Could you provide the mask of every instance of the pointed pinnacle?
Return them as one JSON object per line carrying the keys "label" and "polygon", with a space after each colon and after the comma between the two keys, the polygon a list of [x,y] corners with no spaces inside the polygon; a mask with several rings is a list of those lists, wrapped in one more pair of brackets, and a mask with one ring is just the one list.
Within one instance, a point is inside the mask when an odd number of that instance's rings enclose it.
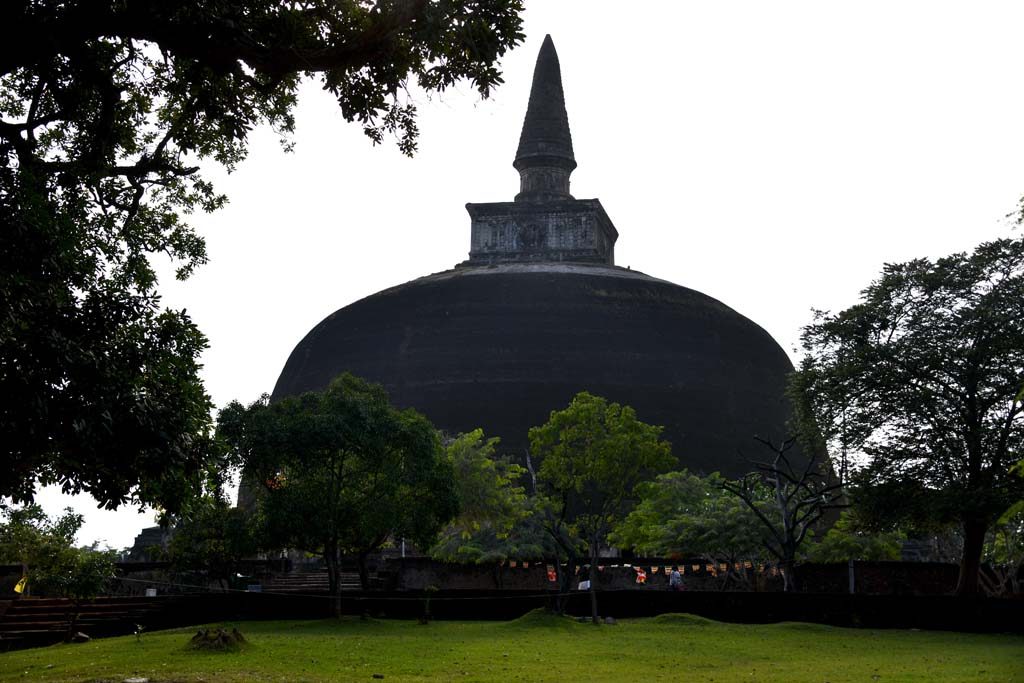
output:
{"label": "pointed pinnacle", "polygon": [[519,170],[531,164],[531,160],[542,161],[534,158],[541,157],[549,163],[553,160],[571,170],[576,166],[565,105],[558,57],[551,36],[546,35],[536,62],[529,102],[514,165]]}

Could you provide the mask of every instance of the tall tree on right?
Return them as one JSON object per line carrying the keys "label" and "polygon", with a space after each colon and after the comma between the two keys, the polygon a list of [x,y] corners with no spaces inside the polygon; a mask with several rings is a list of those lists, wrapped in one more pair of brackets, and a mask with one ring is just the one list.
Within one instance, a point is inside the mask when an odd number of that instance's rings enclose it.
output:
{"label": "tall tree on right", "polygon": [[864,494],[853,499],[865,502],[861,511],[881,528],[907,520],[960,524],[964,540],[957,594],[976,594],[985,532],[1024,492],[1024,482],[1010,472],[1024,439],[1024,239],[1002,239],[980,245],[971,253],[959,253],[934,261],[923,259],[888,266],[862,293],[861,302],[838,314],[817,313],[815,321],[803,330],[802,341],[806,355],[791,387],[800,422],[815,422],[823,438],[859,454],[861,462],[853,483]]}

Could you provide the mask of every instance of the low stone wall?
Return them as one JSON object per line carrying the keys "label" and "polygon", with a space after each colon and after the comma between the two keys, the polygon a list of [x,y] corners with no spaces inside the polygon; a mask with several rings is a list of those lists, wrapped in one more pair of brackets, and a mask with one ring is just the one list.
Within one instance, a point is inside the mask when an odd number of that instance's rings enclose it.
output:
{"label": "low stone wall", "polygon": [[955,590],[959,573],[959,565],[947,563],[917,562],[854,562],[855,588],[856,593],[898,595],[930,595],[951,593]]}
{"label": "low stone wall", "polygon": [[118,579],[111,584],[112,594],[122,596],[143,596],[148,588],[155,588],[161,596],[167,594],[174,595],[242,588],[251,583],[255,583],[276,573],[288,571],[291,567],[287,561],[277,560],[249,560],[238,564],[237,573],[241,575],[225,582],[215,578],[211,578],[203,571],[176,571],[169,562],[125,562],[116,564]]}
{"label": "low stone wall", "polygon": [[[1024,633],[1024,622],[1020,618],[1024,605],[1023,599],[959,598],[948,596],[893,596],[763,592],[599,590],[598,595],[599,615],[620,618],[650,617],[670,613],[689,613],[721,621],[744,623],[807,622],[846,627],[887,628]],[[145,613],[119,623],[120,631],[112,627],[106,634],[130,633],[137,623],[154,630],[238,620],[330,618],[337,603],[344,614],[411,619],[422,617],[428,603],[432,619],[512,620],[534,609],[553,607],[557,595],[552,591],[441,590],[436,592],[410,591],[345,592],[339,602],[327,593],[295,595],[238,592],[140,598],[104,598],[103,603],[109,606],[122,603],[135,609],[146,606]],[[561,597],[567,615],[587,616],[591,607],[588,593],[576,591]]]}
{"label": "low stone wall", "polygon": [[481,565],[442,563],[425,557],[388,559],[383,568],[392,579],[391,589],[422,591],[432,586],[442,589],[473,590],[546,590],[548,586],[545,564],[539,562],[517,563],[515,569],[507,564],[500,566],[496,564]]}
{"label": "low stone wall", "polygon": [[[777,570],[770,567],[728,567],[722,563],[708,563],[703,560],[638,559],[627,562],[610,557],[595,573],[602,589],[655,591],[668,589],[668,573],[673,566],[680,566],[685,590],[706,591],[779,592],[783,590],[783,581]],[[547,577],[547,564],[543,562],[517,562],[515,568],[510,564],[468,565],[443,563],[426,558],[392,558],[383,563],[382,568],[390,578],[386,587],[395,590],[423,590],[430,586],[455,590],[549,590],[552,586]],[[958,575],[958,565],[948,563],[899,562],[853,562],[854,593],[873,595],[944,595],[953,593]],[[803,593],[849,593],[851,568],[848,564],[806,564],[798,565],[796,572]],[[644,584],[637,581],[637,566],[647,574]],[[574,578],[573,587],[579,582]]]}

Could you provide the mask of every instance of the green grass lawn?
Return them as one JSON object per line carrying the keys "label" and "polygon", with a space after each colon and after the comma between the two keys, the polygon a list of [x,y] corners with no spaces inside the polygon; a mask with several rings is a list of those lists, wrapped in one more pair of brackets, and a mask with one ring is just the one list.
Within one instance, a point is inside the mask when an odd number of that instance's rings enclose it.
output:
{"label": "green grass lawn", "polygon": [[533,612],[514,622],[434,622],[424,626],[412,621],[346,620],[254,622],[235,623],[250,643],[239,652],[195,652],[186,646],[195,628],[148,633],[140,639],[125,637],[0,654],[0,681],[122,681],[128,677],[146,677],[153,681],[373,681],[376,673],[388,681],[448,680],[529,681],[686,681],[815,682],[988,681],[1002,683],[1024,680],[1024,637],[941,632],[846,629],[804,624],[744,625],[718,623],[682,614],[622,621],[618,625],[598,627]]}

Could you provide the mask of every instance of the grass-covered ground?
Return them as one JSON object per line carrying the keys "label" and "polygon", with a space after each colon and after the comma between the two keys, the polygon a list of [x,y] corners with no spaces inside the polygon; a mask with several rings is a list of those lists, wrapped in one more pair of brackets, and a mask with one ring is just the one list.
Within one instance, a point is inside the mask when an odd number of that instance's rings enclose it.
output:
{"label": "grass-covered ground", "polygon": [[1024,636],[912,631],[856,630],[804,624],[742,625],[719,623],[685,615],[667,615],[597,627],[534,612],[514,622],[434,622],[425,626],[409,621],[348,620],[255,622],[234,623],[250,641],[240,652],[194,652],[186,646],[195,629],[147,633],[140,639],[125,637],[0,654],[0,681],[121,681],[129,677],[146,677],[153,681],[372,681],[381,676],[387,681],[449,680],[466,681],[676,681],[821,682],[986,681],[1005,683],[1024,680]]}

